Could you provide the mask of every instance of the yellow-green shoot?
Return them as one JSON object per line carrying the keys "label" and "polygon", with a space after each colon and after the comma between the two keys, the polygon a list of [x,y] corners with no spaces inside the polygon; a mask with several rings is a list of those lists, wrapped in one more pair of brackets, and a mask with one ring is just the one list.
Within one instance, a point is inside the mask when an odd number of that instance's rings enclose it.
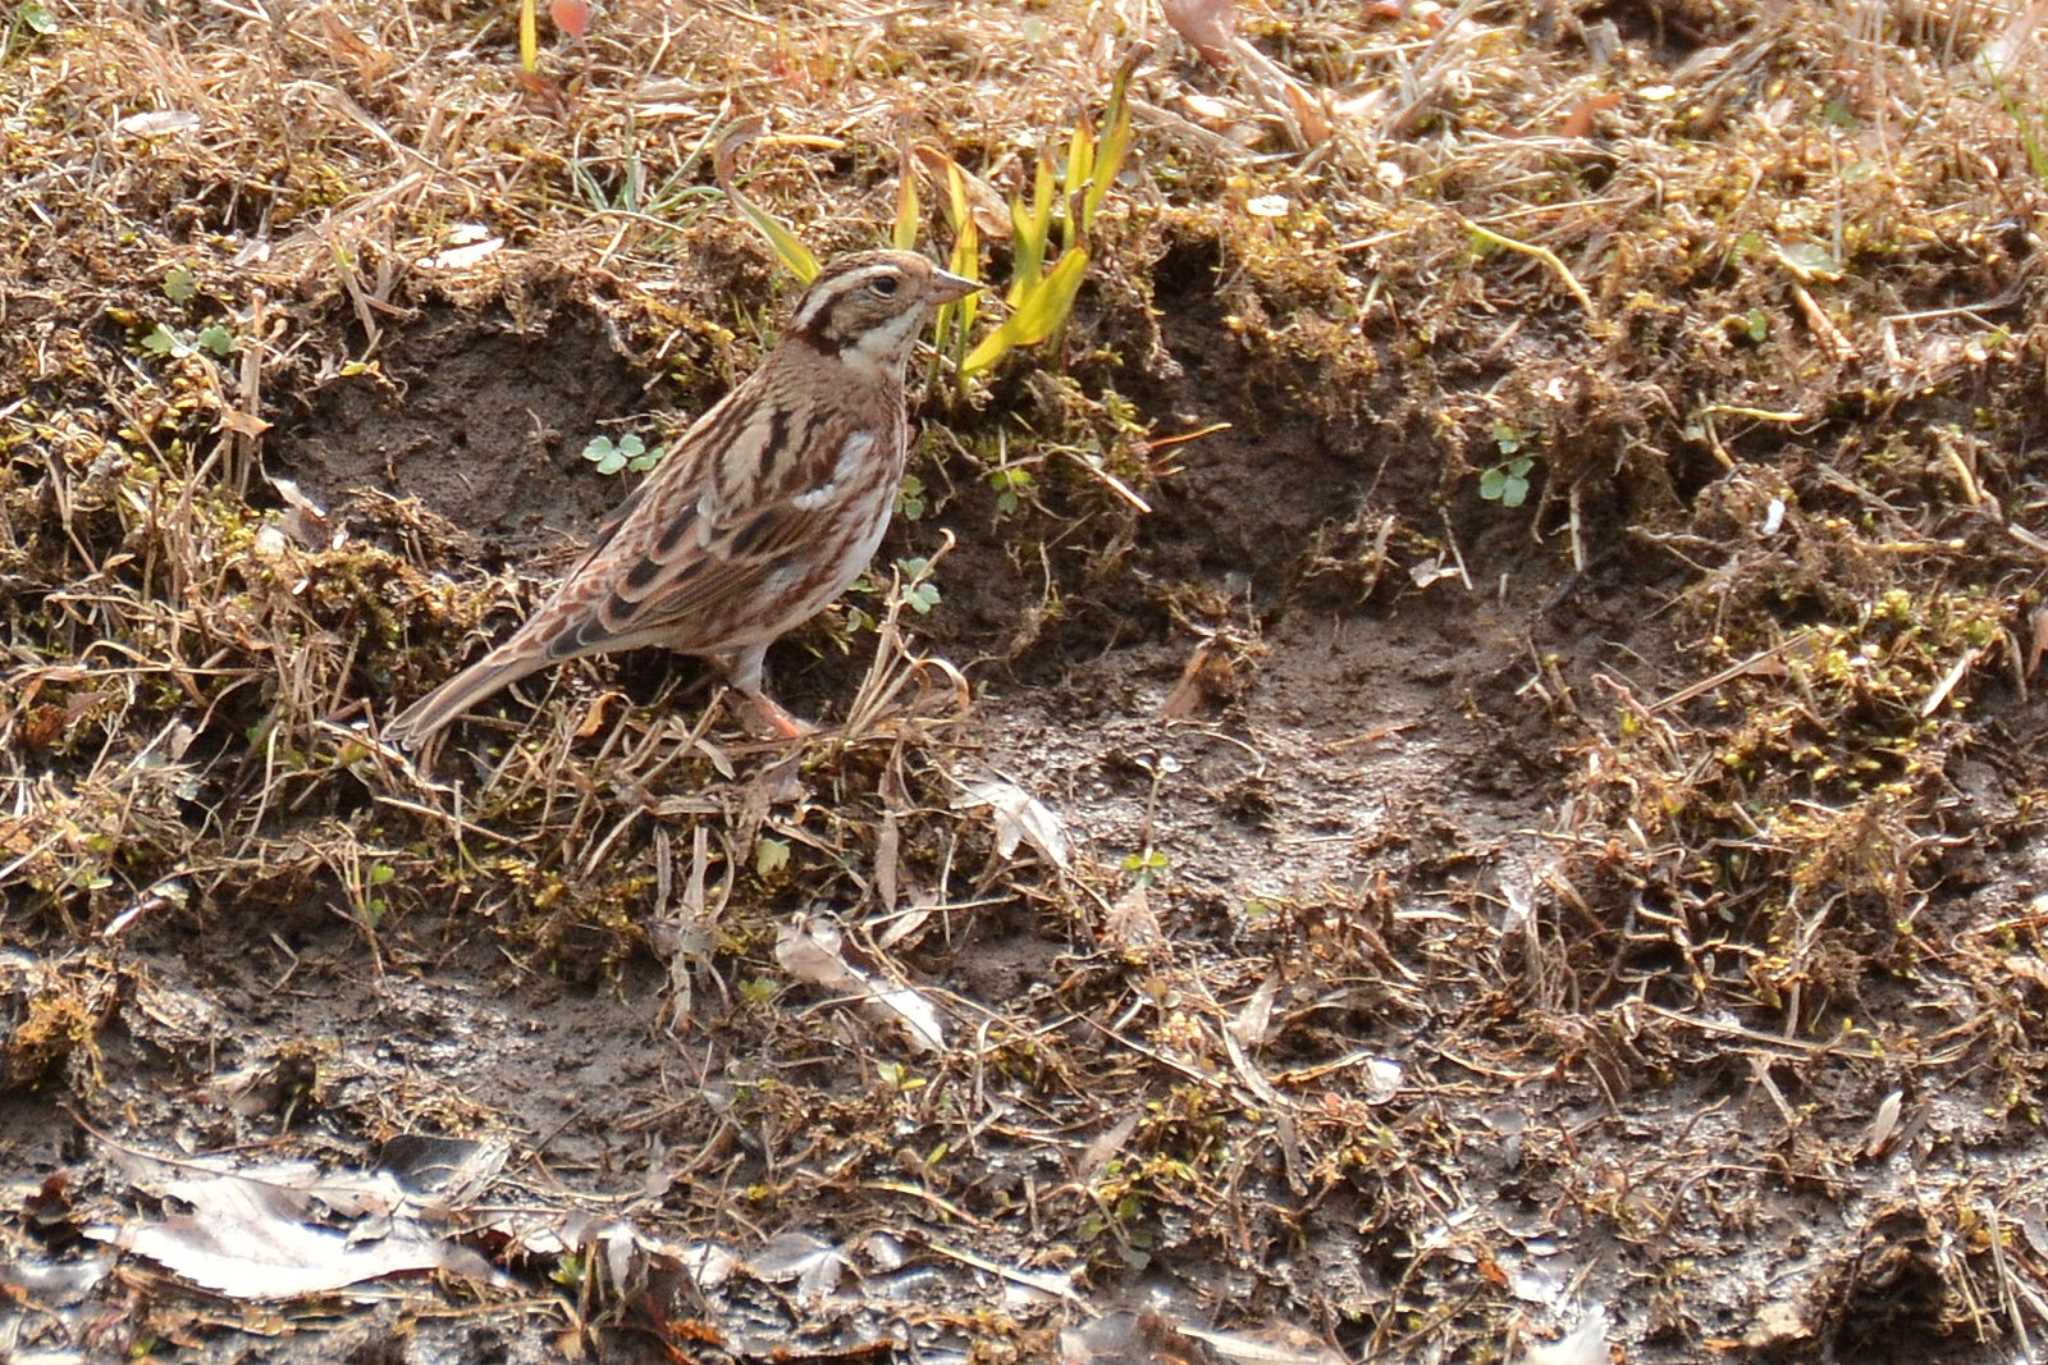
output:
{"label": "yellow-green shoot", "polygon": [[[1088,241],[1099,209],[1133,145],[1133,122],[1127,88],[1136,63],[1127,61],[1114,79],[1099,132],[1084,110],[1067,140],[1063,182],[1053,157],[1042,150],[1033,162],[1028,189],[1010,200],[1012,271],[1004,295],[1011,313],[997,329],[970,347],[971,332],[979,316],[979,295],[971,295],[936,311],[933,341],[938,356],[952,361],[963,393],[973,376],[993,367],[1012,349],[1040,344],[1064,330],[1089,261]],[[800,282],[807,283],[820,271],[817,259],[787,225],[746,198],[730,180],[731,155],[760,129],[751,120],[726,134],[718,154],[719,181],[724,193]],[[971,211],[965,173],[947,156],[933,155],[927,164],[945,166],[946,195],[941,204],[954,238],[947,268],[966,279],[981,280],[979,232]],[[899,250],[914,250],[922,209],[912,157],[904,152],[889,240]],[[1059,225],[1059,254],[1048,269],[1055,219]]]}
{"label": "yellow-green shoot", "polygon": [[1071,311],[1088,259],[1087,241],[1104,196],[1121,169],[1132,142],[1132,115],[1126,92],[1134,65],[1128,61],[1115,78],[1100,137],[1084,111],[1068,139],[1060,238],[1063,250],[1050,271],[1045,268],[1056,204],[1055,173],[1051,158],[1042,151],[1035,163],[1028,206],[1022,194],[1011,200],[1013,274],[1005,297],[1013,311],[1003,324],[962,357],[956,369],[963,388],[973,375],[994,365],[1011,349],[1037,344],[1061,332]]}
{"label": "yellow-green shoot", "polygon": [[958,373],[963,385],[975,374],[992,366],[1011,349],[1037,344],[1061,330],[1069,314],[1089,259],[1084,247],[1076,246],[1066,250],[1053,268],[1025,292],[1001,326],[988,335],[959,361]]}
{"label": "yellow-green shoot", "polygon": [[[954,242],[948,266],[949,270],[967,279],[979,281],[979,232],[970,209],[963,175],[958,165],[949,158],[945,160],[948,195],[945,204],[946,216],[954,234]],[[966,351],[971,328],[978,315],[979,294],[970,294],[955,302],[942,305],[937,311],[934,333],[934,344],[939,354],[953,360],[956,370]]]}
{"label": "yellow-green shoot", "polygon": [[729,128],[721,138],[714,154],[714,173],[721,189],[733,205],[767,242],[777,257],[797,278],[801,284],[808,284],[819,274],[820,266],[815,256],[786,224],[748,199],[734,183],[734,163],[739,149],[762,133],[762,120],[755,117],[743,120]]}
{"label": "yellow-green shoot", "polygon": [[890,242],[896,250],[908,251],[914,249],[918,233],[921,208],[916,175],[908,150],[902,154],[895,215]]}
{"label": "yellow-green shoot", "polygon": [[750,201],[733,186],[727,185],[724,190],[731,202],[768,243],[781,263],[796,276],[800,283],[807,284],[819,274],[820,266],[815,256],[786,224]]}

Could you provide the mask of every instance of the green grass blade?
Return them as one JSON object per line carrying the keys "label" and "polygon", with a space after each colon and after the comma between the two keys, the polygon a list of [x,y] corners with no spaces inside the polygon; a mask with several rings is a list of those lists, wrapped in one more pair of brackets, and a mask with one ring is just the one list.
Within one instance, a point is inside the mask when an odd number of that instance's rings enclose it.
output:
{"label": "green grass blade", "polygon": [[751,202],[734,187],[726,190],[730,200],[765,239],[785,266],[803,283],[807,284],[818,275],[820,267],[816,257],[785,224]]}
{"label": "green grass blade", "polygon": [[1082,213],[1083,232],[1092,230],[1095,213],[1120,171],[1133,139],[1133,119],[1127,96],[1127,86],[1134,68],[1128,63],[1119,73],[1113,85],[1111,96],[1104,118],[1104,130],[1098,146]]}
{"label": "green grass blade", "polygon": [[[971,216],[962,219],[959,233],[955,241],[948,268],[953,273],[968,279],[980,281],[978,230]],[[979,294],[969,294],[957,302],[960,338],[963,343],[978,314]]]}
{"label": "green grass blade", "polygon": [[1059,330],[1069,315],[1087,264],[1087,252],[1080,247],[1069,248],[1053,268],[1012,313],[1010,317],[963,358],[959,367],[962,380],[995,364],[1009,349],[1036,344]]}
{"label": "green grass blade", "polygon": [[1026,213],[1021,197],[1012,201],[1013,247],[1012,281],[1005,295],[1006,302],[1014,308],[1043,275],[1045,254],[1049,242],[1055,186],[1055,173],[1050,159],[1041,152],[1036,163],[1030,210]]}
{"label": "green grass blade", "polygon": [[1079,212],[1083,202],[1082,193],[1093,171],[1096,146],[1093,125],[1083,110],[1070,138],[1063,189],[1070,202],[1063,232],[1063,245],[1071,249],[1077,245],[1082,227]]}
{"label": "green grass blade", "polygon": [[916,241],[921,207],[915,172],[909,157],[905,155],[902,160],[895,216],[891,239],[895,249],[907,251],[913,249]]}
{"label": "green grass blade", "polygon": [[971,224],[971,217],[963,178],[959,166],[951,160],[947,159],[948,202],[947,209],[949,225],[957,234],[961,231],[964,224]]}

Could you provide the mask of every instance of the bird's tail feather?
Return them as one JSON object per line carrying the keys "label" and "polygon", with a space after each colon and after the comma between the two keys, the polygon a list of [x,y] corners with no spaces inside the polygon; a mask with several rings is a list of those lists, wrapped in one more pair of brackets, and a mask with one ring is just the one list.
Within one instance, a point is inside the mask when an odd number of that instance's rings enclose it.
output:
{"label": "bird's tail feather", "polygon": [[383,730],[383,739],[405,748],[415,748],[482,700],[514,682],[554,662],[543,654],[513,649],[510,641],[411,705]]}

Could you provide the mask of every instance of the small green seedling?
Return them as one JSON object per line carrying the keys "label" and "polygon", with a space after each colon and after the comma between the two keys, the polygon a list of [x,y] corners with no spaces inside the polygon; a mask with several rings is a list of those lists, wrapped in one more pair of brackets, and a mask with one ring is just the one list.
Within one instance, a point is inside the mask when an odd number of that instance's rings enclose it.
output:
{"label": "small green seedling", "polygon": [[[977,283],[981,280],[979,230],[969,209],[965,177],[956,162],[944,157],[948,194],[942,205],[955,239],[947,267],[950,272]],[[980,295],[972,293],[959,300],[941,305],[935,312],[933,344],[938,355],[949,359],[965,381],[960,365],[968,349],[969,334],[979,311]]]}
{"label": "small green seedling", "polygon": [[1480,474],[1480,495],[1484,500],[1499,502],[1503,507],[1514,508],[1523,505],[1529,491],[1529,475],[1533,467],[1533,457],[1520,454],[1531,433],[1506,421],[1494,421],[1490,433],[1503,460]]}
{"label": "small green seedling", "polygon": [[1508,508],[1518,508],[1525,502],[1530,486],[1528,476],[1533,466],[1533,457],[1522,456],[1484,470],[1480,476],[1480,495],[1484,500],[1495,501]]}
{"label": "small green seedling", "polygon": [[[1012,349],[1035,345],[1059,334],[1070,316],[1089,258],[1088,240],[1098,212],[1133,146],[1133,114],[1127,94],[1136,59],[1125,64],[1114,80],[1100,128],[1083,112],[1067,140],[1063,178],[1051,155],[1042,151],[1034,164],[1028,198],[1021,194],[1010,203],[1012,272],[1003,293],[1011,315],[970,349],[967,343],[981,304],[977,294],[938,308],[935,321],[934,349],[953,361],[962,392],[974,375],[994,366]],[[808,284],[819,272],[819,262],[789,226],[749,200],[733,182],[736,151],[762,132],[758,118],[732,126],[719,142],[715,163],[720,190],[801,283]],[[932,158],[945,167],[946,197],[940,202],[954,236],[947,269],[970,280],[981,280],[979,231],[969,210],[965,173],[949,157]],[[922,207],[910,156],[905,153],[889,238],[897,249],[914,250]],[[1058,229],[1058,257],[1048,269],[1055,223]]]}
{"label": "small green seedling", "polygon": [[921,520],[926,510],[926,490],[922,479],[913,474],[906,474],[900,484],[895,505],[896,515],[906,521],[913,522]]}
{"label": "small green seedling", "polygon": [[666,452],[666,446],[657,446],[650,450],[638,435],[628,434],[615,444],[608,436],[600,435],[590,439],[581,453],[583,458],[595,464],[600,474],[610,475],[625,471],[643,473],[655,467]]}
{"label": "small green seedling", "polygon": [[755,850],[755,873],[764,881],[774,880],[789,867],[791,859],[791,846],[787,841],[777,838],[764,836],[758,840]]}
{"label": "small green seedling", "polygon": [[1148,885],[1158,880],[1165,872],[1169,865],[1168,855],[1158,849],[1148,847],[1143,852],[1129,855],[1122,860],[1122,870],[1131,875],[1138,885]]}
{"label": "small green seedling", "polygon": [[177,359],[187,358],[203,350],[223,359],[235,349],[235,337],[224,325],[213,324],[189,336],[160,324],[141,341],[143,348],[155,355]]}
{"label": "small green seedling", "polygon": [[926,557],[914,557],[896,561],[896,567],[903,580],[902,598],[904,603],[919,615],[928,615],[941,600],[940,590],[931,579],[932,565]]}
{"label": "small green seedling", "polygon": [[[1087,240],[1104,197],[1119,173],[1132,144],[1134,128],[1127,87],[1135,65],[1127,62],[1114,79],[1100,134],[1084,112],[1069,137],[1064,179],[1065,203],[1055,193],[1055,171],[1050,157],[1042,153],[1035,163],[1029,208],[1021,195],[1011,201],[1013,275],[1005,297],[1012,309],[1010,316],[959,362],[959,378],[963,388],[975,373],[993,366],[1010,350],[1037,344],[1063,331],[1089,259]],[[1045,268],[1056,204],[1065,209],[1060,221],[1062,253],[1049,271]]]}
{"label": "small green seedling", "polygon": [[891,233],[891,246],[897,250],[908,251],[915,249],[921,212],[920,194],[908,151],[902,155],[898,186],[896,210]]}
{"label": "small green seedling", "polygon": [[1010,516],[1018,510],[1023,499],[1031,495],[1034,485],[1034,479],[1030,469],[1013,466],[992,471],[988,477],[989,484],[996,493],[996,508],[999,516]]}
{"label": "small green seedling", "polygon": [[[898,593],[901,603],[919,615],[928,615],[943,600],[938,586],[932,579],[933,566],[930,559],[921,556],[897,560],[894,565],[899,586]],[[846,628],[850,635],[878,628],[876,612],[850,603],[846,609]],[[889,589],[873,569],[855,581],[849,592],[857,597],[885,597]]]}
{"label": "small green seedling", "polygon": [[[4,38],[0,38],[0,62],[10,58],[17,48],[17,40],[24,31],[37,37],[48,37],[58,32],[60,25],[55,15],[45,6],[33,0],[25,0],[14,8],[11,19],[7,23]],[[33,37],[19,44],[25,48]]]}

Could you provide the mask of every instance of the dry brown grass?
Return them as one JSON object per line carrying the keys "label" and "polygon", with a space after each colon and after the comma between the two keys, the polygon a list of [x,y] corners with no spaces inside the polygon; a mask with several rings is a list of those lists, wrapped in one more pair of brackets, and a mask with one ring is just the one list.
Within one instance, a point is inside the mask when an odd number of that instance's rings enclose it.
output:
{"label": "dry brown grass", "polygon": [[[81,1227],[159,1211],[132,1155],[250,1150],[364,1167],[400,1132],[494,1141],[495,1161],[432,1217],[514,1278],[424,1280],[347,1310],[205,1301],[143,1259],[0,1323],[0,1345],[236,1349],[235,1313],[308,1360],[399,1332],[435,1350],[733,1360],[912,1339],[933,1359],[1244,1358],[1254,1337],[1291,1359],[1534,1359],[1597,1302],[1630,1360],[2024,1356],[2048,1333],[2040,1223],[2043,946],[2038,855],[2048,316],[2037,277],[2048,165],[2041,38],[2013,7],[1248,5],[1215,66],[1142,3],[994,8],[615,4],[521,79],[513,6],[45,4],[0,15],[0,497],[0,1147],[23,1177],[1,1259],[78,1266]],[[1013,358],[967,400],[927,399],[922,515],[899,526],[868,594],[777,653],[831,722],[801,747],[753,739],[686,664],[579,664],[465,725],[423,766],[378,744],[375,725],[505,631],[616,492],[575,456],[591,434],[673,429],[757,360],[789,288],[714,187],[711,148],[739,118],[764,118],[740,183],[823,252],[881,237],[908,147],[936,148],[1006,194],[1138,50],[1138,139],[1062,346]],[[1483,501],[1476,474],[1533,455],[1526,507]],[[937,611],[907,611],[887,559],[933,560]],[[848,975],[811,975],[794,927],[838,929]],[[866,1276],[834,1297],[791,1285],[835,1248]],[[925,1004],[946,1036],[928,1051],[897,1026]]]}

